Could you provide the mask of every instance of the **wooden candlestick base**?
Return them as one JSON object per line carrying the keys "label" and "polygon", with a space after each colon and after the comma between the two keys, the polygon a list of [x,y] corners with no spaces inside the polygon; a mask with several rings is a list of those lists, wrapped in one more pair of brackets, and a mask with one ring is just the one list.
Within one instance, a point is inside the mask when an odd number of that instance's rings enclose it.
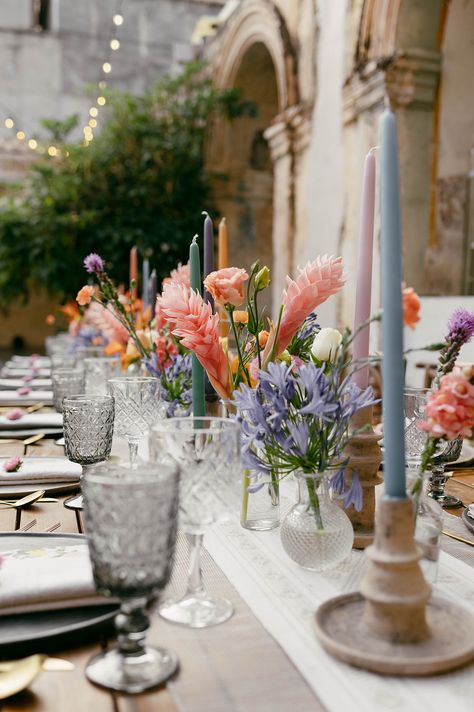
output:
{"label": "wooden candlestick base", "polygon": [[347,663],[383,674],[419,676],[444,672],[466,663],[474,657],[474,618],[468,610],[438,595],[430,597],[430,587],[425,581],[418,563],[420,555],[413,536],[413,509],[410,499],[384,498],[377,510],[377,523],[374,545],[368,548],[369,567],[361,585],[361,591],[336,597],[322,604],[316,612],[315,627],[317,637],[328,652]]}
{"label": "wooden candlestick base", "polygon": [[[375,505],[375,487],[383,481],[378,471],[383,457],[378,442],[381,436],[376,435],[372,427],[372,407],[370,406],[355,413],[351,421],[351,438],[344,451],[344,457],[350,458],[345,470],[346,487],[350,485],[353,470],[358,473],[363,492],[363,502],[361,511],[357,512],[353,506],[345,510],[351,521],[354,531],[354,541],[353,548],[362,549],[373,543],[374,533]],[[366,426],[364,432],[356,432]]]}

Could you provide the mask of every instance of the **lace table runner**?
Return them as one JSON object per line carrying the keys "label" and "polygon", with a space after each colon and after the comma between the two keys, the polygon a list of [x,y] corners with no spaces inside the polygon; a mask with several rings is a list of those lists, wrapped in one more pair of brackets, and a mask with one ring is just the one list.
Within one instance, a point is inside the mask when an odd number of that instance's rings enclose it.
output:
{"label": "lace table runner", "polygon": [[[421,712],[452,709],[471,712],[474,698],[474,665],[445,675],[426,678],[403,678],[380,676],[345,665],[324,652],[315,637],[312,626],[314,612],[320,603],[337,594],[356,590],[367,563],[362,552],[352,551],[349,559],[332,571],[320,574],[302,569],[288,558],[281,545],[278,529],[267,532],[253,532],[243,529],[237,520],[215,525],[205,536],[205,546],[215,561],[266,629],[279,644],[320,699],[330,712]],[[440,563],[438,587],[441,592],[468,606],[474,613],[474,569],[442,551]]]}

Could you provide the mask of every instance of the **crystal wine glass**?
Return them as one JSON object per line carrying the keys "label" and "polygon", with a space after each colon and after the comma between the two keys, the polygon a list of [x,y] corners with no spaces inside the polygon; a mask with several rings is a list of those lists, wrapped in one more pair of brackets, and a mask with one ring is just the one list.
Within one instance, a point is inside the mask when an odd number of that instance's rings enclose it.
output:
{"label": "crystal wine glass", "polygon": [[208,627],[225,621],[234,613],[231,602],[210,595],[203,586],[200,561],[202,539],[206,527],[232,512],[237,513],[240,502],[240,429],[238,423],[232,419],[214,418],[179,417],[161,421],[153,427],[150,440],[151,457],[158,462],[177,460],[181,468],[180,491],[180,523],[187,536],[190,550],[190,560],[187,590],[181,599],[164,601],[159,610],[161,616],[170,621],[194,628]]}
{"label": "crystal wine glass", "polygon": [[451,462],[455,462],[460,456],[463,442],[462,438],[457,438],[446,443],[444,448],[437,455],[433,456],[431,460],[432,466],[429,480],[430,486],[429,496],[436,500],[443,508],[458,508],[463,506],[462,500],[453,495],[445,494],[445,486],[448,478],[445,473],[445,465]]}
{"label": "crystal wine glass", "polygon": [[52,378],[53,398],[53,404],[57,412],[62,413],[62,404],[64,397],[80,394],[84,392],[84,374],[82,370],[68,368],[53,370],[51,377]]}
{"label": "crystal wine glass", "polygon": [[426,439],[426,433],[417,426],[418,421],[425,419],[424,410],[429,389],[423,388],[407,388],[404,390],[405,442],[406,465],[408,469],[418,471],[421,463],[421,458]]}
{"label": "crystal wine glass", "polygon": [[161,397],[161,383],[159,379],[154,377],[126,376],[128,377],[113,378],[108,381],[109,390],[115,399],[116,414],[115,419],[115,434],[128,440],[129,447],[130,463],[132,467],[136,465],[138,457],[138,446],[141,439],[147,437],[153,424],[157,421],[163,409]]}
{"label": "crystal wine glass", "polygon": [[83,359],[85,375],[85,389],[87,393],[102,395],[108,394],[107,384],[108,380],[120,375],[120,360],[118,356],[116,357],[92,357]]}
{"label": "crystal wine glass", "polygon": [[83,483],[85,522],[95,583],[99,593],[120,598],[121,609],[115,620],[117,632],[117,646],[92,658],[86,666],[86,675],[91,682],[106,688],[129,693],[138,693],[163,683],[176,671],[178,664],[177,655],[165,649],[146,646],[145,639],[149,624],[147,607],[168,582],[172,568],[177,528],[179,467],[175,464],[144,464],[137,469],[103,463],[89,469]]}

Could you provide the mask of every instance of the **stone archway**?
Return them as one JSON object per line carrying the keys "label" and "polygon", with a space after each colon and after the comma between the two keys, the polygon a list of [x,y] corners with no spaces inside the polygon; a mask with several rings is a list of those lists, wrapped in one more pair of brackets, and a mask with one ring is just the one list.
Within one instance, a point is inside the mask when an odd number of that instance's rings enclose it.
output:
{"label": "stone archway", "polygon": [[256,116],[239,118],[230,125],[219,121],[214,125],[206,162],[213,174],[223,178],[215,182],[216,203],[221,213],[226,215],[230,233],[229,256],[232,264],[247,266],[257,258],[272,268],[271,302],[276,305],[280,298],[286,275],[292,268],[292,240],[295,218],[293,180],[294,169],[293,140],[298,115],[296,60],[284,20],[273,3],[268,0],[244,0],[227,22],[210,47],[208,53],[217,87],[239,87],[244,98],[256,106]]}

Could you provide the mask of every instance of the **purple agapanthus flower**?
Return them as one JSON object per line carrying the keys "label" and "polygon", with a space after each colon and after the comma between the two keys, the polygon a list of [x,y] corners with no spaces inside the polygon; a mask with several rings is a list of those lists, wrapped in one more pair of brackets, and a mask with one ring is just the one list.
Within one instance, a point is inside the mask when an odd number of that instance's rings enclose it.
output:
{"label": "purple agapanthus flower", "polygon": [[189,415],[192,403],[192,375],[191,354],[184,355],[178,354],[171,357],[171,363],[165,366],[158,364],[157,354],[153,352],[150,357],[142,360],[149,373],[154,376],[160,378],[162,387],[162,397],[167,402],[166,411],[166,417],[173,417],[176,415]]}
{"label": "purple agapanthus flower", "polygon": [[96,253],[91,253],[87,256],[86,256],[83,263],[85,268],[88,273],[99,273],[104,271],[104,262],[102,258]]}
{"label": "purple agapanthus flower", "polygon": [[352,471],[352,480],[349,489],[340,494],[339,497],[342,501],[345,509],[353,505],[356,511],[360,512],[362,508],[363,498],[363,492],[358,473],[356,471]]}

